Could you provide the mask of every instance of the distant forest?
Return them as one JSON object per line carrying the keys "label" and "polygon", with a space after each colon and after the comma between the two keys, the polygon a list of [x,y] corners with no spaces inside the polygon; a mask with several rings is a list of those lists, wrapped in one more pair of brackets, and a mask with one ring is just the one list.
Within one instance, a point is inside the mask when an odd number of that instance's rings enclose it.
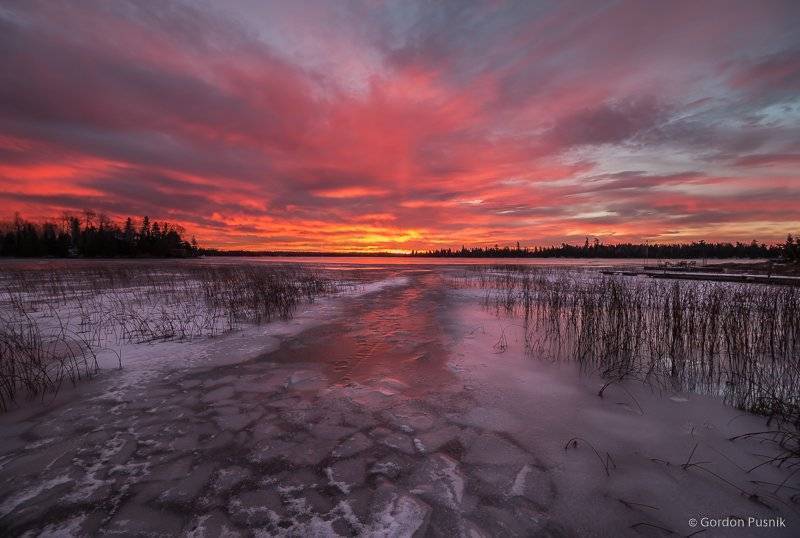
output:
{"label": "distant forest", "polygon": [[195,240],[187,241],[183,238],[184,231],[182,227],[166,222],[152,222],[146,215],[140,222],[128,217],[124,222],[114,222],[105,215],[86,210],[79,216],[65,213],[58,222],[33,223],[16,215],[13,221],[0,223],[0,256],[11,257],[189,257],[197,255],[199,248]]}
{"label": "distant forest", "polygon": [[702,241],[687,243],[663,244],[639,244],[627,243],[606,245],[597,240],[590,242],[587,237],[583,245],[570,245],[565,243],[559,246],[543,247],[521,247],[518,242],[515,247],[508,246],[478,247],[471,248],[413,251],[409,254],[356,252],[352,253],[320,252],[224,250],[210,249],[201,249],[199,254],[211,256],[276,256],[289,257],[310,256],[325,257],[336,256],[359,257],[370,257],[475,258],[623,258],[678,259],[729,258],[772,259],[781,258],[797,261],[800,257],[800,235],[796,238],[789,235],[784,243],[769,245],[755,241],[748,243],[730,242],[709,243]]}
{"label": "distant forest", "polygon": [[597,239],[590,241],[587,237],[583,245],[571,245],[564,243],[559,246],[541,247],[501,246],[414,251],[409,254],[359,252],[355,253],[224,250],[200,248],[194,238],[188,241],[184,237],[185,230],[180,226],[164,222],[151,221],[147,215],[140,220],[128,217],[124,222],[116,222],[101,214],[88,210],[79,215],[65,214],[56,222],[33,223],[17,215],[12,222],[0,222],[0,257],[172,257],[223,256],[348,256],[470,258],[639,258],[662,259],[743,258],[780,258],[800,262],[800,236],[789,235],[784,243],[769,245],[755,241],[749,243],[725,242],[710,243],[703,241],[668,244],[636,244],[632,243],[604,244]]}
{"label": "distant forest", "polygon": [[459,250],[448,249],[421,251],[413,251],[411,255],[417,257],[510,258],[624,258],[679,259],[728,258],[783,258],[796,261],[800,255],[800,236],[796,237],[789,235],[784,243],[769,245],[755,241],[748,243],[737,243],[723,242],[711,243],[703,241],[687,243],[660,244],[654,243],[636,244],[632,243],[604,244],[597,239],[591,242],[587,238],[583,245],[571,245],[564,243],[559,246],[523,248],[517,242],[516,247],[505,246],[481,247],[469,248],[463,247]]}

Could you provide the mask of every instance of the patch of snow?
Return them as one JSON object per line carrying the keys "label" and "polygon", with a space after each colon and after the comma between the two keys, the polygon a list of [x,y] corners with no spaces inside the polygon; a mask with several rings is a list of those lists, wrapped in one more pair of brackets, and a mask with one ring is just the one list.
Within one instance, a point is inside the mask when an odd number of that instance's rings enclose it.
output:
{"label": "patch of snow", "polygon": [[405,276],[399,276],[395,277],[391,277],[384,279],[359,285],[351,294],[356,296],[361,295],[365,295],[381,291],[388,288],[407,286],[409,283],[409,278]]}
{"label": "patch of snow", "polygon": [[526,480],[532,469],[531,465],[525,464],[519,471],[515,477],[512,485],[510,491],[511,496],[522,496],[525,490]]}
{"label": "patch of snow", "polygon": [[328,479],[329,484],[339,489],[342,493],[346,494],[350,494],[350,487],[347,483],[336,480],[334,476],[333,469],[330,467],[326,467],[324,471]]}

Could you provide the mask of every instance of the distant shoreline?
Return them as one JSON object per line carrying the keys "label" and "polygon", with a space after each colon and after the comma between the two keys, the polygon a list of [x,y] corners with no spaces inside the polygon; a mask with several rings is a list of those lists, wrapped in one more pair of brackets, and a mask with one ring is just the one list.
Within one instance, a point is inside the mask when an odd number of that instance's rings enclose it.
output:
{"label": "distant shoreline", "polygon": [[147,263],[158,264],[185,263],[217,263],[227,264],[244,263],[262,260],[266,263],[289,264],[345,264],[360,265],[380,263],[394,265],[510,265],[569,267],[619,268],[630,267],[654,271],[690,271],[702,269],[707,272],[734,274],[780,275],[796,277],[800,276],[800,264],[765,258],[719,258],[709,257],[699,260],[684,258],[622,258],[594,257],[588,258],[566,257],[512,257],[416,256],[397,254],[361,254],[357,255],[328,253],[322,254],[267,254],[253,255],[231,254],[176,258],[162,257],[72,257],[68,258],[40,257],[0,257],[0,268],[13,269],[30,269],[61,264],[68,266],[75,264],[86,265],[110,263],[127,264]]}
{"label": "distant shoreline", "polygon": [[[255,258],[264,257],[277,258],[281,257],[312,258],[326,257],[343,258],[351,257],[366,258],[388,258],[433,259],[539,259],[543,260],[550,259],[573,259],[578,260],[582,259],[605,260],[621,259],[644,260],[648,258],[640,256],[588,256],[584,257],[568,256],[453,256],[423,255],[368,253],[274,253],[267,254],[253,253],[239,254],[241,253],[229,254],[204,254],[200,257],[251,257]],[[649,258],[649,261],[688,260],[747,260],[760,261],[777,259],[760,256],[751,258],[738,256],[720,257],[711,256],[695,257],[679,256],[671,257]],[[170,259],[168,258],[128,258],[132,259]],[[109,258],[113,259],[124,259],[122,258]]]}
{"label": "distant shoreline", "polygon": [[417,260],[533,260],[558,260],[579,262],[584,260],[603,261],[626,260],[656,264],[662,262],[695,261],[709,261],[754,264],[752,263],[780,262],[775,258],[746,258],[738,256],[722,257],[709,256],[702,258],[679,257],[659,258],[645,258],[638,256],[625,257],[621,256],[598,256],[586,257],[564,256],[415,256],[408,254],[390,254],[310,253],[297,254],[293,253],[259,254],[229,254],[202,254],[198,256],[177,256],[173,257],[157,256],[141,256],[137,257],[123,256],[110,257],[96,256],[92,257],[78,256],[61,257],[55,256],[0,256],[0,264],[4,261],[66,261],[70,260],[79,261],[171,261],[184,260],[188,261],[217,258],[326,258],[383,258]]}
{"label": "distant shoreline", "polygon": [[597,240],[591,243],[588,238],[583,245],[572,245],[564,243],[560,245],[525,247],[518,242],[515,246],[462,247],[458,249],[449,248],[422,250],[401,253],[391,252],[350,252],[251,250],[225,250],[210,248],[198,248],[197,254],[209,256],[289,257],[377,257],[394,258],[501,259],[505,258],[520,259],[574,258],[579,259],[649,259],[656,260],[679,259],[693,260],[716,259],[777,259],[781,258],[796,259],[800,246],[790,235],[785,244],[767,244],[754,241],[749,243],[711,242],[699,241],[688,243],[629,243],[605,244]]}

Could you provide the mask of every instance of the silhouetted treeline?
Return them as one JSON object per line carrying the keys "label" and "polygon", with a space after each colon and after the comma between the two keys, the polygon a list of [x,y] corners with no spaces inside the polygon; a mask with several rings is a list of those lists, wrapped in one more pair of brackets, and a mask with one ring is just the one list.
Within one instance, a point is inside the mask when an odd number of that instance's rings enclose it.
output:
{"label": "silhouetted treeline", "polygon": [[411,255],[419,257],[510,258],[548,258],[553,257],[576,258],[642,258],[665,259],[740,258],[784,258],[796,261],[800,255],[800,236],[796,239],[789,235],[785,243],[781,244],[769,245],[755,241],[748,243],[734,243],[726,242],[710,243],[703,241],[687,243],[661,244],[636,244],[632,243],[604,244],[596,239],[592,242],[587,239],[583,245],[571,245],[564,243],[560,246],[540,247],[521,247],[518,242],[515,247],[505,246],[482,247],[420,251],[413,251]]}
{"label": "silhouetted treeline", "polygon": [[384,252],[343,252],[309,251],[273,251],[231,250],[222,250],[210,248],[202,248],[198,251],[200,255],[229,257],[407,257],[408,254]]}
{"label": "silhouetted treeline", "polygon": [[591,242],[587,239],[583,245],[572,245],[564,244],[560,246],[527,248],[519,245],[502,247],[498,246],[420,251],[413,251],[409,254],[404,254],[381,252],[355,252],[345,253],[310,251],[264,251],[201,249],[199,254],[211,256],[302,257],[329,257],[333,256],[352,257],[399,257],[490,258],[543,258],[554,257],[577,258],[642,258],[665,259],[740,258],[759,259],[763,258],[796,260],[800,259],[800,235],[796,238],[789,235],[785,243],[769,245],[755,241],[748,243],[708,243],[704,241],[688,243],[664,244],[636,244],[630,243],[605,245],[598,240]]}
{"label": "silhouetted treeline", "polygon": [[105,215],[86,210],[81,216],[66,214],[57,222],[32,223],[16,215],[13,221],[0,224],[0,256],[25,257],[187,257],[196,256],[199,250],[195,240],[187,241],[181,236],[184,232],[182,227],[165,222],[153,222],[146,216],[140,221],[129,218],[120,223],[112,221]]}
{"label": "silhouetted treeline", "polygon": [[[33,223],[16,215],[13,221],[0,224],[0,256],[28,257],[191,257],[200,255],[219,256],[309,256],[400,257],[408,255],[382,252],[355,252],[351,253],[263,251],[200,249],[195,240],[187,241],[182,237],[184,231],[182,227],[165,222],[153,222],[146,216],[140,221],[128,218],[122,223],[112,221],[105,215],[86,210],[80,216],[65,214],[56,222]],[[755,241],[749,243],[727,242],[708,243],[704,241],[668,244],[604,244],[597,239],[590,242],[588,237],[583,245],[571,245],[564,243],[560,246],[538,247],[503,246],[412,251],[410,256],[417,257],[472,258],[640,258],[663,259],[740,258],[781,258],[800,263],[800,236],[789,235],[784,243],[769,245]]]}
{"label": "silhouetted treeline", "polygon": [[796,262],[796,263],[800,263],[800,234],[794,237],[790,234],[789,234],[783,246],[783,252],[782,254],[785,259]]}

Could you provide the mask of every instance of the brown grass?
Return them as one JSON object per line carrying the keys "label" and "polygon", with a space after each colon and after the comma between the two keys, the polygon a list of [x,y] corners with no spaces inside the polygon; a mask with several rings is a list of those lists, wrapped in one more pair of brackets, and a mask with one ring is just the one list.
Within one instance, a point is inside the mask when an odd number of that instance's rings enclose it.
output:
{"label": "brown grass", "polygon": [[20,395],[35,396],[57,391],[65,380],[74,383],[95,373],[97,369],[97,352],[118,349],[123,342],[146,342],[189,339],[217,335],[234,329],[243,323],[265,323],[275,319],[289,319],[299,304],[336,290],[336,284],[331,280],[301,266],[233,265],[214,266],[176,262],[124,262],[76,263],[54,262],[0,270],[0,409],[7,409]]}

